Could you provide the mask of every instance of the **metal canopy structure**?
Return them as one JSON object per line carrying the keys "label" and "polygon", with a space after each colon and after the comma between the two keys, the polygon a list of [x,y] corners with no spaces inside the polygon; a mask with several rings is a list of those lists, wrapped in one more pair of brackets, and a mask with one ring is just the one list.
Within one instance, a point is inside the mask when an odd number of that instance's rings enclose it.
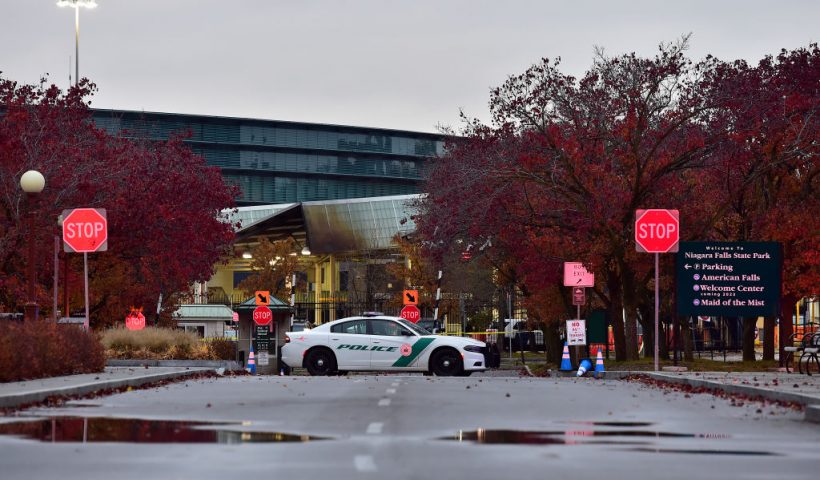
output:
{"label": "metal canopy structure", "polygon": [[275,242],[293,237],[301,247],[308,247],[312,255],[325,255],[389,249],[394,246],[395,235],[405,236],[415,231],[414,217],[416,213],[415,203],[420,199],[420,195],[393,196],[295,203],[269,206],[240,208],[234,219],[243,223],[238,230],[235,244],[237,248],[247,248],[256,243],[261,236]]}

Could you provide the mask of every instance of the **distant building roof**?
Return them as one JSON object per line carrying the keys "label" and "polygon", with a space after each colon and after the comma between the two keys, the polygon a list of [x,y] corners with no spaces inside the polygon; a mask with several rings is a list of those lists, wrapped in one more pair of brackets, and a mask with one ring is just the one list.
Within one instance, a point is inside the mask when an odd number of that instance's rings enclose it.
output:
{"label": "distant building roof", "polygon": [[[269,309],[275,312],[288,311],[292,309],[289,304],[278,298],[270,295],[269,300],[270,302],[268,306]],[[236,310],[243,310],[254,309],[257,307],[256,302],[254,297],[252,297],[236,306]]]}
{"label": "distant building roof", "polygon": [[173,317],[179,320],[201,320],[232,321],[233,317],[233,310],[226,305],[214,304],[183,304],[174,312]]}
{"label": "distant building roof", "polygon": [[[333,254],[349,252],[389,249],[394,246],[393,240],[396,235],[403,236],[414,232],[416,227],[413,219],[416,213],[415,203],[422,195],[403,195],[294,203],[256,207],[244,207],[239,210],[246,216],[249,208],[257,209],[257,219],[241,227],[237,232],[236,244],[251,243],[256,237],[263,236],[275,241],[293,237],[302,247],[307,246],[312,254]],[[268,212],[267,217],[261,212]]]}

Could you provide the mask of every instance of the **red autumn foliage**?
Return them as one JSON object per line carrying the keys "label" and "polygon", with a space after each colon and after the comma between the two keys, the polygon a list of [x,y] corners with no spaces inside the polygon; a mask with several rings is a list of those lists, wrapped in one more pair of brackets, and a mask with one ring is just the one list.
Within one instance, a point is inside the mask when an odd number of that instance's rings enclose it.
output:
{"label": "red autumn foliage", "polygon": [[105,360],[103,347],[94,333],[87,333],[74,325],[60,325],[47,321],[21,322],[6,321],[0,323],[0,382],[9,382],[65,375],[100,372],[104,370]]}
{"label": "red autumn foliage", "polygon": [[[682,240],[779,241],[785,245],[784,291],[817,295],[820,233],[812,217],[820,205],[817,194],[818,102],[819,53],[816,45],[763,59],[757,67],[722,62],[711,57],[694,65],[684,54],[687,38],[674,45],[662,45],[654,58],[641,58],[633,54],[607,58],[601,53],[581,80],[561,73],[558,62],[545,59],[491,92],[492,127],[471,120],[431,172],[417,225],[426,245],[447,245],[459,240],[477,245],[492,238],[492,248],[485,255],[512,268],[518,288],[525,293],[528,313],[554,322],[573,314],[561,299],[560,263],[580,260],[596,273],[593,301],[609,310],[610,319],[626,318],[625,322],[613,322],[617,359],[634,359],[637,355],[636,321],[642,322],[645,341],[652,342],[653,256],[636,253],[634,243],[634,212],[643,208],[670,208],[681,210]],[[661,291],[671,292],[672,255],[661,258]],[[672,294],[662,297],[661,311],[672,317]]]}
{"label": "red autumn foliage", "polygon": [[[21,85],[0,77],[0,310],[21,311],[27,297],[25,287],[26,245],[35,242],[37,279],[36,296],[42,313],[49,316],[51,309],[51,279],[53,275],[54,237],[60,235],[56,217],[65,209],[84,207],[108,209],[108,251],[89,254],[90,305],[92,327],[98,328],[122,321],[131,306],[142,307],[153,312],[159,296],[163,295],[165,309],[174,304],[173,294],[186,289],[191,282],[209,279],[215,266],[227,252],[233,238],[232,226],[219,218],[221,210],[232,206],[237,190],[226,185],[217,167],[209,167],[177,138],[167,141],[136,142],[123,136],[115,137],[96,127],[91,118],[87,100],[95,87],[86,81],[64,93],[54,86]],[[67,254],[70,260],[69,275],[72,297],[72,310],[82,310],[82,254]],[[24,196],[19,185],[20,174],[31,169],[39,170],[46,178],[46,188],[31,201]],[[26,220],[34,216],[33,232],[26,231]]]}

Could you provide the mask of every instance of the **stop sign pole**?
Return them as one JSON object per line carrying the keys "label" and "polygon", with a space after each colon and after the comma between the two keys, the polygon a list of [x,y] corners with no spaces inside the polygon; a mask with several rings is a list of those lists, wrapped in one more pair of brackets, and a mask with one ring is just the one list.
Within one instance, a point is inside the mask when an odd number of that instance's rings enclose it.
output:
{"label": "stop sign pole", "polygon": [[84,256],[84,284],[85,314],[84,325],[85,331],[89,330],[88,260],[87,252],[107,251],[107,214],[105,209],[78,208],[62,211],[62,224],[64,247],[65,252],[82,252]]}
{"label": "stop sign pole", "polygon": [[637,252],[655,253],[655,313],[654,364],[654,370],[659,371],[659,253],[677,252],[679,247],[679,210],[653,209],[646,210],[636,210],[635,221],[635,234],[636,248]]}

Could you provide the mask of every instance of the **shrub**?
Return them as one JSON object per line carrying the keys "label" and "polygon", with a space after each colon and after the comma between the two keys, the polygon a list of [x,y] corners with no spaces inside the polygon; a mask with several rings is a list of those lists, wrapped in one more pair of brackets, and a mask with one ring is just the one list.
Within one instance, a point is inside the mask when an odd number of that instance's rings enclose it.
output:
{"label": "shrub", "polygon": [[88,333],[74,325],[58,325],[49,321],[40,320],[31,322],[0,322],[0,382],[27,380],[54,376],[84,373],[101,372],[105,365],[105,357],[102,345],[93,333]]}
{"label": "shrub", "polygon": [[236,357],[236,342],[234,341],[222,338],[213,338],[207,340],[207,345],[209,357],[215,360],[234,360]]}
{"label": "shrub", "polygon": [[[231,341],[220,339],[208,339],[204,341],[195,334],[176,329],[148,327],[142,330],[132,331],[121,328],[107,330],[102,337],[102,342],[106,350],[106,354],[109,358],[128,359],[154,359],[158,360],[175,359],[180,360],[203,359],[234,359],[234,348]],[[230,347],[230,355],[223,357],[226,353]],[[225,342],[230,343],[231,347],[223,346]]]}

